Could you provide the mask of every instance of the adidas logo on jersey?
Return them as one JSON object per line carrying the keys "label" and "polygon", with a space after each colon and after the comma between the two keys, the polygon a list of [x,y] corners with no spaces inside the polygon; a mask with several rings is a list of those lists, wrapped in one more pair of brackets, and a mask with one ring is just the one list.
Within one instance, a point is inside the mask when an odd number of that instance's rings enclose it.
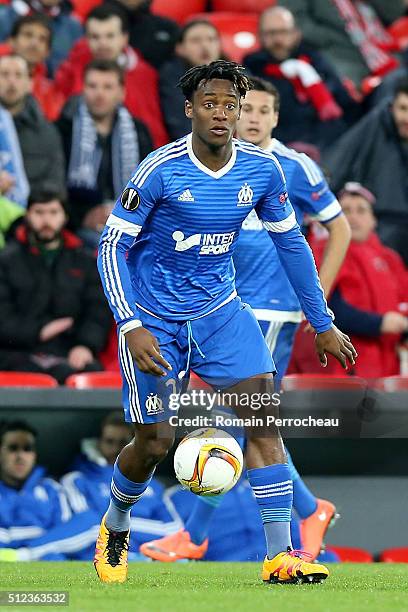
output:
{"label": "adidas logo on jersey", "polygon": [[195,201],[193,196],[190,190],[188,189],[187,189],[178,197],[178,201],[187,202],[193,202]]}

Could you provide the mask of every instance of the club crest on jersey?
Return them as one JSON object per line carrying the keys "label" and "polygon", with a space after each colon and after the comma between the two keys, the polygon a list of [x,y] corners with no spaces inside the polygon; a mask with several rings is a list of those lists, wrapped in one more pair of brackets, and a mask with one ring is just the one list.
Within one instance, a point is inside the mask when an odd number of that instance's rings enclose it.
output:
{"label": "club crest on jersey", "polygon": [[283,204],[285,203],[288,198],[288,193],[286,192],[284,192],[279,195],[279,202]]}
{"label": "club crest on jersey", "polygon": [[252,206],[253,192],[253,191],[249,184],[245,182],[238,193],[238,201],[237,206],[239,207],[248,206]]}
{"label": "club crest on jersey", "polygon": [[120,199],[122,205],[126,210],[131,211],[136,210],[139,205],[140,201],[140,197],[138,193],[135,189],[130,188],[126,188],[123,192],[121,196],[121,201]]}
{"label": "club crest on jersey", "polygon": [[145,402],[146,414],[149,416],[159,414],[164,412],[164,408],[162,399],[156,394],[150,393],[147,397]]}

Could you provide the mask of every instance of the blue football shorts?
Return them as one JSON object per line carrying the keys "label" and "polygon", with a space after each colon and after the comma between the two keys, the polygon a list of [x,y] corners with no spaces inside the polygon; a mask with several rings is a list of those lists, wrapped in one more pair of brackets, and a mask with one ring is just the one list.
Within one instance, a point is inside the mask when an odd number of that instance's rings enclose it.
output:
{"label": "blue football shorts", "polygon": [[277,373],[275,381],[275,387],[278,379],[280,382],[285,375],[288,367],[292,352],[296,332],[299,326],[299,323],[275,321],[268,321],[257,319],[260,326],[266,342],[271,353],[275,364]]}
{"label": "blue football shorts", "polygon": [[259,374],[276,372],[274,362],[259,325],[249,305],[243,303],[238,296],[212,313],[197,319],[181,322],[164,320],[142,311],[140,315],[143,326],[157,338],[162,355],[173,367],[163,378],[141,372],[137,367],[127,347],[125,337],[119,333],[118,345],[120,366],[123,382],[123,402],[126,421],[145,424],[165,421],[176,412],[168,406],[171,396],[180,392],[183,380],[188,380],[190,369],[216,389],[226,389],[241,381]]}

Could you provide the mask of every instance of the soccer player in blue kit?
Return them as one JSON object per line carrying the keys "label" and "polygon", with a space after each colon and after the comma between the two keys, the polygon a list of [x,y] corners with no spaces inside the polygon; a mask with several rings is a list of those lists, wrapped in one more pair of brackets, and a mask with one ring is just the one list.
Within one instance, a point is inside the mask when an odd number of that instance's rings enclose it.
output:
{"label": "soccer player in blue kit", "polygon": [[[340,268],[349,244],[351,232],[347,221],[335,196],[331,191],[320,169],[310,158],[286,147],[271,135],[278,122],[280,101],[279,93],[271,83],[257,78],[251,78],[252,87],[243,100],[240,118],[237,124],[237,137],[275,155],[285,174],[289,197],[299,225],[302,226],[305,213],[324,224],[329,232],[328,244],[320,273],[321,286],[327,296]],[[274,245],[253,208],[243,223],[233,258],[236,273],[235,282],[238,295],[251,306],[260,325],[276,366],[275,389],[279,388],[279,384],[287,369],[297,328],[302,318],[301,306],[277,255]],[[196,497],[194,507],[184,528],[176,533],[144,543],[140,549],[145,555],[157,560],[170,562],[182,559],[200,559],[206,554],[210,532],[212,516],[222,501],[222,496],[212,497]],[[336,508],[330,501],[316,498],[300,477],[286,448],[287,457],[293,484],[294,508],[301,521],[300,525],[302,548],[316,558],[320,552],[323,539],[329,525],[336,514]],[[238,439],[243,442],[240,436],[233,432]]]}
{"label": "soccer player in blue kit", "polygon": [[[106,295],[118,325],[120,362],[123,379],[123,397],[126,420],[134,423],[135,439],[121,451],[114,468],[110,505],[102,520],[95,553],[95,568],[102,582],[122,582],[126,579],[130,510],[146,489],[157,465],[166,455],[174,440],[174,432],[168,421],[171,413],[167,398],[179,390],[183,377],[191,368],[206,382],[235,396],[268,392],[272,398],[275,366],[258,324],[251,310],[236,294],[232,256],[242,223],[253,207],[272,240],[306,317],[316,331],[316,349],[322,364],[326,362],[328,352],[346,366],[347,360],[353,365],[356,353],[348,338],[334,326],[323,295],[311,252],[300,230],[287,194],[285,179],[279,163],[273,155],[257,147],[233,139],[242,100],[251,84],[238,65],[220,60],[207,65],[192,68],[181,78],[180,85],[186,98],[186,115],[192,119],[192,133],[150,154],[139,166],[115,206],[101,237],[98,264]],[[290,474],[278,428],[269,427],[269,438],[252,427],[247,430],[247,475],[262,514],[267,546],[261,577],[266,582],[319,582],[329,575],[326,567],[305,561],[300,553],[292,550],[289,530],[293,495]],[[242,415],[241,405],[232,408]]]}

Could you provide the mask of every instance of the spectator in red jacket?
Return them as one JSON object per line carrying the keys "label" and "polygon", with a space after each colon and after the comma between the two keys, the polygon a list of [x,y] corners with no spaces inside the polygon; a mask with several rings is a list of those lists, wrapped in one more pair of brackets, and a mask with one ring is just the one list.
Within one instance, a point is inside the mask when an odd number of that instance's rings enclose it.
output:
{"label": "spectator in red jacket", "polygon": [[[339,201],[348,220],[352,231],[352,239],[349,249],[338,276],[329,303],[336,316],[336,323],[342,331],[350,335],[359,355],[353,373],[366,378],[374,378],[399,374],[399,365],[397,349],[399,344],[408,331],[408,319],[405,313],[408,305],[408,271],[399,255],[381,243],[375,232],[376,222],[372,207],[375,201],[374,195],[359,183],[346,183],[339,196]],[[319,262],[325,245],[319,244],[314,250]],[[337,365],[331,362],[331,370],[337,374]]]}
{"label": "spectator in red jacket", "polygon": [[16,54],[24,58],[28,62],[32,84],[32,95],[37,101],[45,117],[50,121],[54,121],[59,115],[64,99],[62,94],[57,92],[52,80],[48,78],[46,62],[50,55],[52,39],[52,27],[51,22],[47,16],[39,13],[22,17],[15,21],[11,33],[10,42],[0,46],[0,55]]}
{"label": "spectator in red jacket", "polygon": [[49,18],[52,29],[52,46],[47,61],[49,76],[53,76],[58,66],[67,56],[71,48],[78,38],[83,35],[82,27],[78,19],[72,15],[72,6],[70,0],[12,0],[9,2],[2,2],[0,8],[0,41],[6,41],[9,37],[15,23],[19,18],[30,15],[41,14]]}
{"label": "spectator in red jacket", "polygon": [[82,92],[84,67],[93,59],[113,60],[118,62],[125,70],[125,105],[131,114],[140,119],[146,124],[152,136],[154,144],[157,148],[169,141],[165,128],[159,103],[158,82],[158,76],[155,70],[143,60],[137,52],[128,45],[128,25],[123,13],[111,7],[102,5],[95,8],[88,16],[86,22],[86,37],[77,42],[67,60],[60,65],[55,78],[56,87],[64,94],[65,98]]}

